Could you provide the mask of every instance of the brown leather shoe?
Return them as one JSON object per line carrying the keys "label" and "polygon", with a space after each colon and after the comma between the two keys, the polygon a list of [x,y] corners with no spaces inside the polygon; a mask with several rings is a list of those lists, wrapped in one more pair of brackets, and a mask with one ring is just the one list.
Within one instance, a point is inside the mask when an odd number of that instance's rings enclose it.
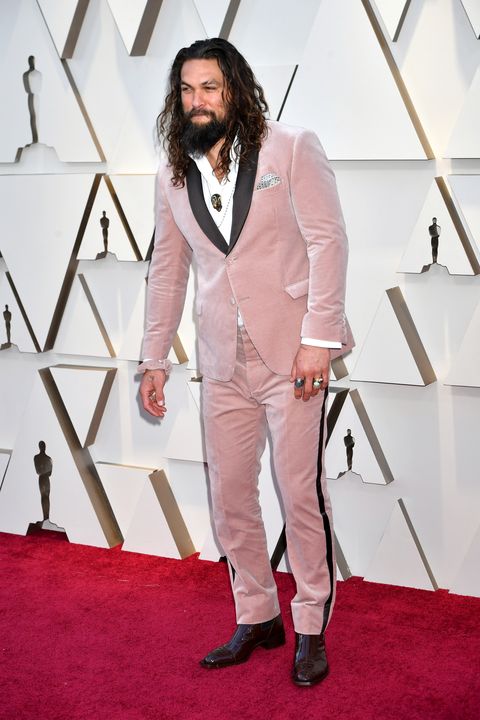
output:
{"label": "brown leather shoe", "polygon": [[323,680],[327,675],[329,670],[328,665],[325,648],[324,634],[316,635],[296,634],[296,639],[294,665],[292,676],[294,683],[300,686],[311,686]]}
{"label": "brown leather shoe", "polygon": [[240,624],[229,642],[215,649],[199,662],[204,668],[221,668],[247,661],[255,648],[260,647],[271,649],[285,644],[285,634],[281,614],[271,620],[256,624]]}

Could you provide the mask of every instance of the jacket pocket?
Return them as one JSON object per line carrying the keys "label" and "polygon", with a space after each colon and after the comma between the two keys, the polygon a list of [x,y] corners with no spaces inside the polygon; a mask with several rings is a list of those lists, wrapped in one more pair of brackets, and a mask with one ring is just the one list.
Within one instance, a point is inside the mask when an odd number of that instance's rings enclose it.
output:
{"label": "jacket pocket", "polygon": [[296,299],[307,294],[309,286],[309,278],[304,279],[288,285],[284,288],[287,293],[294,299]]}

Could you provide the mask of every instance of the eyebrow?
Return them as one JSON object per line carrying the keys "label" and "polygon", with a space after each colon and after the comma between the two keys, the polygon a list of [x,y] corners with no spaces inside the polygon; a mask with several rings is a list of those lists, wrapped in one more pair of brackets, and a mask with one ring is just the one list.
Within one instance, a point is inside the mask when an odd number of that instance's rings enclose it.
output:
{"label": "eyebrow", "polygon": [[[201,85],[204,86],[212,84],[220,84],[218,80],[217,80],[213,78],[202,82]],[[181,80],[181,84],[182,86],[186,86],[190,88],[192,87],[188,82]]]}

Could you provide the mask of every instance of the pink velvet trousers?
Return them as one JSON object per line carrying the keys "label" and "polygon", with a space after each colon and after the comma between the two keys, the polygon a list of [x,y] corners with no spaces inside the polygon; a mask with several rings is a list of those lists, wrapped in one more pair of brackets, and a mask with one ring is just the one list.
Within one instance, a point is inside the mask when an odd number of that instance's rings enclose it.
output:
{"label": "pink velvet trousers", "polygon": [[321,392],[306,402],[295,399],[289,377],[272,373],[261,359],[243,327],[239,332],[236,368],[231,381],[223,382],[203,377],[203,412],[214,521],[217,534],[233,570],[232,574],[237,623],[257,623],[269,620],[279,613],[277,591],[271,569],[262,515],[258,499],[258,475],[268,427],[272,439],[274,467],[285,510],[288,555],[298,591],[292,601],[292,612],[295,630],[304,634],[317,634],[324,631],[329,621],[335,597],[335,562],[332,517],[323,462],[326,430],[326,396]]}

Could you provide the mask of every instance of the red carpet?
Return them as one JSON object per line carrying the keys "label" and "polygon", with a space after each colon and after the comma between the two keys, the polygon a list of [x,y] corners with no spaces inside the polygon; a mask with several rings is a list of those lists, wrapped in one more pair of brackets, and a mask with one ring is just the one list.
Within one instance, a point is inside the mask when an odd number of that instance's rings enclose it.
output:
{"label": "red carpet", "polygon": [[206,671],[197,664],[202,655],[230,636],[234,621],[225,565],[189,559],[183,562],[70,544],[55,534],[40,534],[24,537],[0,534],[0,653],[0,719],[7,720],[273,720],[288,718],[303,720],[479,720],[480,714],[480,599],[451,596],[443,591],[432,593],[366,583],[356,578],[339,584],[337,605],[327,638],[331,675],[316,688],[296,688],[289,679],[293,643],[289,605],[294,583],[289,575],[278,574],[281,602],[288,633],[287,646],[270,651],[258,649],[247,664],[218,671]]}

